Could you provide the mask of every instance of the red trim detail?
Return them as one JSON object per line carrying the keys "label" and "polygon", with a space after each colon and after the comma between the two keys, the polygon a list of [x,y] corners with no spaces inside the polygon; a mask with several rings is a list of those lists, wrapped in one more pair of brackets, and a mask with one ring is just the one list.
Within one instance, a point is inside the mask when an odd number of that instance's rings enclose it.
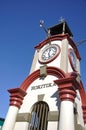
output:
{"label": "red trim detail", "polygon": [[[36,71],[31,74],[31,75],[27,77],[21,85],[20,88],[24,89],[26,92],[27,89],[33,81],[34,81],[38,78],[40,77],[40,70],[36,70]],[[58,68],[54,67],[48,67],[46,68],[47,70],[47,74],[50,75],[56,76],[58,78],[64,78],[66,76],[64,72]]]}
{"label": "red trim detail", "polygon": [[83,84],[82,85],[82,81],[81,83],[80,81],[81,89],[79,90],[82,102],[82,106],[83,116],[84,123],[86,124],[86,95]]}
{"label": "red trim detail", "polygon": [[59,35],[55,35],[48,38],[40,43],[39,45],[35,46],[35,49],[40,49],[45,45],[51,41],[59,40],[63,41],[61,40],[68,39],[69,43],[72,47],[73,48],[76,55],[79,60],[81,60],[81,58],[77,48],[73,40],[71,39],[73,38],[69,38],[71,37],[67,34],[57,34]]}
{"label": "red trim detail", "polygon": [[19,108],[20,108],[21,105],[24,97],[26,94],[26,92],[20,88],[16,88],[14,89],[10,89],[7,91],[11,94],[10,99],[10,106],[15,106]]}
{"label": "red trim detail", "polygon": [[40,43],[39,45],[35,46],[35,49],[40,49],[45,45],[51,41],[59,40],[63,40],[63,39],[67,38],[68,35],[67,35],[57,34],[59,35],[55,35],[48,38]]}
{"label": "red trim detail", "polygon": [[76,93],[73,89],[69,88],[70,89],[66,88],[68,89],[60,89],[59,87],[59,94],[61,101],[66,100],[68,100],[74,102],[76,94]]}
{"label": "red trim detail", "polygon": [[68,77],[68,74],[66,78],[62,78],[54,81],[59,87],[59,95],[61,100],[69,100],[73,102],[74,102],[74,100],[76,95],[76,91],[75,90],[80,88],[80,86],[78,82],[76,80],[76,75],[74,76],[70,75],[70,77]]}
{"label": "red trim detail", "polygon": [[39,63],[44,64],[46,63],[47,64],[51,62],[56,59],[59,54],[60,54],[61,50],[59,46],[57,45],[59,49],[59,52],[53,57],[49,60],[45,62],[44,62],[40,60],[39,61],[38,59]]}

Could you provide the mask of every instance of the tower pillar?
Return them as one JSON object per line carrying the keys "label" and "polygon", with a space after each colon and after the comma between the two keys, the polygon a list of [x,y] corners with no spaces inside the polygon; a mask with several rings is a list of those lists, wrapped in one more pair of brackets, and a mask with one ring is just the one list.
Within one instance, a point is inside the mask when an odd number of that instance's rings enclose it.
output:
{"label": "tower pillar", "polygon": [[59,90],[59,96],[61,101],[60,110],[59,125],[59,130],[75,130],[74,121],[74,106],[73,104],[76,96],[76,92],[75,89],[76,91],[77,82],[75,77],[71,76],[70,77],[59,79],[54,82],[59,86],[58,92]]}
{"label": "tower pillar", "polygon": [[23,99],[26,94],[26,92],[20,88],[14,88],[16,89],[11,89],[7,91],[11,94],[10,97],[10,106],[5,120],[2,130],[13,130],[14,128],[14,126],[15,124],[18,111],[22,103]]}

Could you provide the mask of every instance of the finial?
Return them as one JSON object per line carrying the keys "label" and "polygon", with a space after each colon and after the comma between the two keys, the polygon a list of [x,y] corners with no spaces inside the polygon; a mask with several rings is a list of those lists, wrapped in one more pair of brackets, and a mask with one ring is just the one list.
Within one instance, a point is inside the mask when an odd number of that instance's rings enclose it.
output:
{"label": "finial", "polygon": [[65,21],[63,17],[61,15],[59,22],[61,22]]}

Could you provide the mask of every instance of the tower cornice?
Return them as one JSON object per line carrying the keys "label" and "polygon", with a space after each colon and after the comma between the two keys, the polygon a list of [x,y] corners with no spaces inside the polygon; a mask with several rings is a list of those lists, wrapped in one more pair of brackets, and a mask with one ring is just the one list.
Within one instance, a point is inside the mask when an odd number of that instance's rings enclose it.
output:
{"label": "tower cornice", "polygon": [[60,87],[58,89],[60,98],[63,102],[63,100],[68,100],[74,102],[76,95],[76,89],[80,89],[80,86],[76,79],[76,75],[74,76],[70,75],[68,78],[68,76],[64,78],[60,78],[60,79],[53,81]]}
{"label": "tower cornice", "polygon": [[10,106],[15,106],[19,108],[20,108],[21,105],[23,101],[23,99],[26,94],[26,93],[23,89],[19,88],[13,88],[15,89],[10,89],[7,91],[11,94],[10,97]]}

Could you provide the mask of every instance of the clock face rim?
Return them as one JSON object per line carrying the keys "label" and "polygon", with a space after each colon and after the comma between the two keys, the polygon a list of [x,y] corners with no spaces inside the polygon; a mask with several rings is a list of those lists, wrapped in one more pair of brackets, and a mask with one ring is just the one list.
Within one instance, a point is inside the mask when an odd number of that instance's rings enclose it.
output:
{"label": "clock face rim", "polygon": [[[39,61],[38,59],[39,63],[44,64],[46,64],[52,62],[54,59],[55,61],[55,59],[59,54],[61,50],[60,51],[60,46],[56,44],[51,44],[47,46],[42,50],[40,51],[39,56]],[[56,48],[56,51],[54,55],[48,59],[45,59],[45,61],[42,57],[44,52],[50,48],[52,48],[52,47]]]}
{"label": "clock face rim", "polygon": [[[68,51],[70,53],[68,54],[70,63],[73,70],[76,71],[76,55],[73,49],[70,48]],[[71,56],[71,52],[74,58],[75,58],[73,62],[73,60]],[[75,63],[74,64],[74,62],[75,62]]]}

